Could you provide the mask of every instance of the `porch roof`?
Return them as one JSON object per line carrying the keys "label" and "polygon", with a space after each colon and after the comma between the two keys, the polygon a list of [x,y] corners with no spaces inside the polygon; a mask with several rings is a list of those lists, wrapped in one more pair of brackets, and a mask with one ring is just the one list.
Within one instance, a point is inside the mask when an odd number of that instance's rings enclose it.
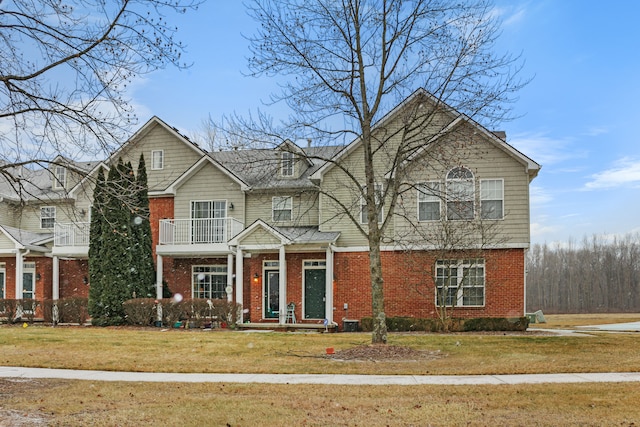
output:
{"label": "porch roof", "polygon": [[0,225],[0,231],[11,240],[15,242],[17,248],[26,248],[38,251],[47,252],[50,250],[43,245],[53,239],[53,233],[38,233],[17,228],[5,225]]}

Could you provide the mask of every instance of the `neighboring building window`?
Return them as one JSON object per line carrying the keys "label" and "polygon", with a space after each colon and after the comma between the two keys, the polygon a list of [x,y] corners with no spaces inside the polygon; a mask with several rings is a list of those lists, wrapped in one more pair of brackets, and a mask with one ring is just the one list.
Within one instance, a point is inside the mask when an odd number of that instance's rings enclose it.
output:
{"label": "neighboring building window", "polygon": [[[6,296],[6,270],[5,263],[0,263],[0,299],[4,299]],[[0,308],[0,310],[4,310],[4,308]]]}
{"label": "neighboring building window", "polygon": [[49,229],[54,228],[56,216],[56,207],[41,207],[40,218],[41,223],[40,224],[41,229]]}
{"label": "neighboring building window", "polygon": [[281,158],[281,175],[286,177],[290,177],[294,176],[294,154],[289,152],[283,152]]}
{"label": "neighboring building window", "polygon": [[436,263],[436,302],[437,306],[484,306],[485,276],[485,263],[484,259],[466,259],[464,260],[438,260]]}
{"label": "neighboring building window", "polygon": [[440,182],[427,182],[418,185],[418,221],[436,221],[441,219],[441,201]]}
{"label": "neighboring building window", "polygon": [[284,197],[277,196],[272,198],[272,213],[273,221],[290,221],[292,218],[292,197],[288,196]]}
{"label": "neighboring building window", "polygon": [[226,291],[227,281],[227,265],[201,265],[201,266],[192,266],[192,289],[193,298],[220,299],[226,299],[227,297]]}
{"label": "neighboring building window", "polygon": [[490,180],[480,180],[480,192],[481,214],[482,219],[503,219],[504,213],[504,183],[502,179],[494,179]]}
{"label": "neighboring building window", "polygon": [[163,169],[164,165],[164,151],[162,150],[153,150],[151,154],[152,154],[152,164],[151,169],[154,170],[159,170]]}
{"label": "neighboring building window", "polygon": [[[381,206],[381,202],[383,199],[383,193],[382,195],[383,188],[381,184],[375,184],[375,203],[378,210],[378,222],[383,222],[383,207]],[[368,222],[367,206],[365,197],[361,197],[360,202],[360,220],[362,224],[367,224]],[[362,190],[363,194],[366,194],[367,187],[363,185]]]}
{"label": "neighboring building window", "polygon": [[474,179],[473,174],[469,169],[462,167],[456,167],[447,174],[447,220],[472,220],[474,217]]}
{"label": "neighboring building window", "polygon": [[56,165],[55,168],[54,173],[53,186],[52,184],[53,189],[61,189],[65,188],[66,182],[66,172],[67,172],[66,168],[62,166]]}

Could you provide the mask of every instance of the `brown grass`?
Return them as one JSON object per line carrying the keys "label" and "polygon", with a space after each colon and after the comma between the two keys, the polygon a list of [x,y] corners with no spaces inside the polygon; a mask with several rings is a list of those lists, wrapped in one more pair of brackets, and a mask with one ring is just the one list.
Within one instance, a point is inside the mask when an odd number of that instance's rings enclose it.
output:
{"label": "brown grass", "polygon": [[606,313],[602,314],[573,314],[551,315],[545,315],[546,323],[529,325],[532,327],[537,328],[552,328],[556,329],[571,328],[578,326],[584,326],[619,323],[634,322],[640,321],[640,314],[636,313]]}
{"label": "brown grass", "polygon": [[[180,425],[282,426],[287,425],[399,425],[469,426],[554,425],[640,425],[640,387],[636,384],[565,384],[474,386],[338,386],[306,385],[146,383],[119,383],[83,381],[0,379],[0,425],[109,426]],[[333,347],[338,351],[366,344],[371,340],[369,334],[299,334],[184,331],[151,329],[81,328],[1,326],[0,331],[0,365],[138,371],[182,372],[417,374],[481,374],[640,371],[640,341],[637,334],[588,333],[577,336],[551,336],[539,334],[390,334],[390,344],[439,353],[440,357],[424,360],[368,361],[336,361],[324,357],[326,348]],[[549,328],[637,320],[640,316],[582,316],[547,316]]]}
{"label": "brown grass", "polygon": [[193,384],[161,384],[107,383],[80,381],[41,380],[14,382],[0,380],[3,393],[2,408],[11,408],[11,412],[0,410],[0,419],[30,417],[28,425],[36,425],[37,421],[54,426],[144,426],[148,425],[219,426],[384,426],[388,425],[399,426],[502,426],[525,425],[548,426],[578,425],[582,426],[609,425],[626,426],[637,425],[640,419],[640,408],[637,404],[640,393],[636,384],[574,384],[475,386],[356,386]]}

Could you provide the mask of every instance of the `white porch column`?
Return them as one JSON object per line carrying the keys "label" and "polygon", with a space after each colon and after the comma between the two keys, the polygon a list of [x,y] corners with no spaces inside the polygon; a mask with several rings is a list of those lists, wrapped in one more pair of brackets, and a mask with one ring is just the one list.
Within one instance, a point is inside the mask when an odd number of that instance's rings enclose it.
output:
{"label": "white porch column", "polygon": [[286,280],[286,267],[285,250],[285,246],[281,245],[279,252],[279,324],[285,324],[286,318],[287,307]]}
{"label": "white porch column", "polygon": [[52,298],[54,301],[59,299],[60,296],[59,291],[60,290],[59,285],[59,260],[58,256],[53,256],[52,277]]}
{"label": "white porch column", "polygon": [[233,301],[233,255],[234,254],[230,253],[227,256],[227,291],[231,290],[229,291],[231,292],[227,292],[227,300],[229,303]]}
{"label": "white porch column", "polygon": [[24,266],[23,264],[24,262],[22,250],[18,249],[16,255],[16,266],[15,289],[15,299],[22,299],[23,295],[23,276]]}
{"label": "white porch column", "polygon": [[[239,245],[238,246],[236,252],[236,259],[235,278],[236,290],[236,303],[242,306],[243,304],[243,252]],[[244,306],[239,315],[239,322],[243,323],[243,312]]]}
{"label": "white porch column", "polygon": [[326,304],[325,308],[326,314],[326,318],[330,324],[333,322],[334,312],[333,280],[334,273],[333,270],[333,252],[331,246],[329,245],[326,250],[326,285],[325,296]]}
{"label": "white porch column", "polygon": [[163,261],[162,256],[158,255],[157,254],[156,271],[156,299],[160,300],[163,296],[163,283],[162,285],[163,277]]}

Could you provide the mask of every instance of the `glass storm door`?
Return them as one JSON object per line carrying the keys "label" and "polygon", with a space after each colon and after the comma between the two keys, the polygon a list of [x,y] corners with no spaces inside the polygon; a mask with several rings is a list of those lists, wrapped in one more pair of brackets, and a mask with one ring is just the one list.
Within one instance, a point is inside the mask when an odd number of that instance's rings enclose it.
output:
{"label": "glass storm door", "polygon": [[264,313],[265,318],[278,318],[280,309],[279,304],[279,270],[266,270],[264,273],[265,282],[264,283],[265,315]]}

